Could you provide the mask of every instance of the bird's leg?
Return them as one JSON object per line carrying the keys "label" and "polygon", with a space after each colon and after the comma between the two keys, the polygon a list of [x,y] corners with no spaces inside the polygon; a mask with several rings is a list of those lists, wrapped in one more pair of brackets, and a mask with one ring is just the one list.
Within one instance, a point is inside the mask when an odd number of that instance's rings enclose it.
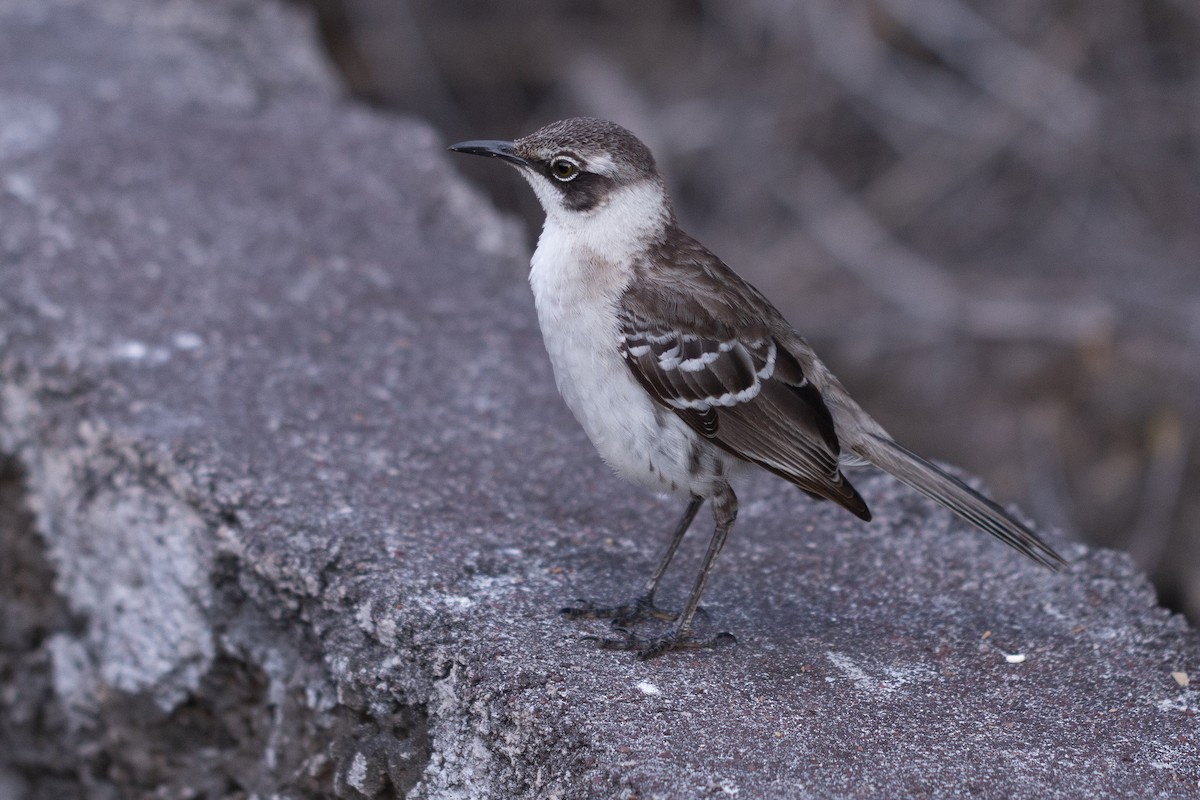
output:
{"label": "bird's leg", "polygon": [[672,630],[660,636],[642,638],[628,632],[623,638],[594,638],[598,645],[603,649],[635,651],[641,659],[649,659],[675,649],[709,647],[736,641],[731,634],[723,632],[707,638],[697,639],[692,636],[691,625],[705,587],[719,553],[736,518],[737,510],[737,501],[733,490],[726,484],[712,499],[715,527],[706,555],[690,595]]}
{"label": "bird's leg", "polygon": [[602,607],[587,601],[579,601],[578,605],[561,609],[561,613],[569,619],[611,619],[616,627],[649,620],[674,621],[679,615],[657,608],[654,604],[654,598],[660,582],[704,500],[702,497],[693,495],[676,529],[664,555],[646,584],[642,593],[635,600],[618,606]]}

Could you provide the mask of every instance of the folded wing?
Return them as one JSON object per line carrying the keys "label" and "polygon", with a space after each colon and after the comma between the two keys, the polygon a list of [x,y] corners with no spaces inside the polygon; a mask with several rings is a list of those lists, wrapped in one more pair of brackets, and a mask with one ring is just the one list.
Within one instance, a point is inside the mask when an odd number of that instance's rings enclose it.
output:
{"label": "folded wing", "polygon": [[631,313],[622,316],[621,352],[635,377],[659,403],[673,411],[696,431],[729,452],[785,478],[816,497],[833,500],[865,520],[871,515],[863,499],[838,469],[839,447],[833,421],[818,391],[808,382],[795,358],[765,331],[749,331],[741,335],[711,336],[680,324],[647,324],[643,316]]}

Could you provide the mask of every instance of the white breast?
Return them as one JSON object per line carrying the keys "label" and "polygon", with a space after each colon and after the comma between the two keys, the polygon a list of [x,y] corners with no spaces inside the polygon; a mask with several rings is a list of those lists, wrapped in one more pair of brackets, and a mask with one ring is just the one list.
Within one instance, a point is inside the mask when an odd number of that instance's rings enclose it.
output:
{"label": "white breast", "polygon": [[631,278],[631,271],[581,245],[579,237],[549,217],[532,260],[530,278],[543,336],[561,395],[604,460],[625,478],[659,490],[709,495],[714,477],[689,474],[690,430],[676,415],[657,406],[636,380],[620,355],[615,304]]}

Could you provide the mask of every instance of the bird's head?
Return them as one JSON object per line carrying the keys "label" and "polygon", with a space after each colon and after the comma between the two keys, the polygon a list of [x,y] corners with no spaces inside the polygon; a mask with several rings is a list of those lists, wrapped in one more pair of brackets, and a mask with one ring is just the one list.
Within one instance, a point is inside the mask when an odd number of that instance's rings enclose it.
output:
{"label": "bird's head", "polygon": [[663,225],[673,217],[663,183],[649,149],[628,130],[612,122],[591,118],[573,118],[550,124],[529,135],[514,141],[470,141],[452,145],[449,150],[499,158],[517,167],[533,188],[549,220],[575,227],[584,226],[589,219],[617,222],[615,217],[638,228]]}

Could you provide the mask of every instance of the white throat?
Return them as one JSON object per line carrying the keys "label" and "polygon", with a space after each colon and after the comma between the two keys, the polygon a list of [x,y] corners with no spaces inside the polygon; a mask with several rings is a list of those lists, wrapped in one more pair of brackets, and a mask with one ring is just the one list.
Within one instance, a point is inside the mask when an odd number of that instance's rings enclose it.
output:
{"label": "white throat", "polygon": [[529,174],[522,171],[537,195],[546,214],[539,250],[548,238],[565,237],[576,252],[627,267],[633,257],[649,244],[660,238],[671,217],[670,205],[664,188],[659,181],[647,180],[615,189],[595,207],[586,211],[576,211],[562,206],[560,192],[542,176]]}
{"label": "white throat", "polygon": [[689,472],[691,432],[680,419],[660,411],[632,374],[621,355],[618,302],[634,277],[634,259],[661,236],[671,220],[670,205],[660,183],[648,181],[619,189],[592,210],[582,213],[561,207],[559,192],[551,185],[540,185],[537,176],[529,178],[548,214],[531,263],[530,278],[543,337],[561,395],[604,460],[619,473],[655,489],[701,495],[712,490],[712,475],[696,476]]}

